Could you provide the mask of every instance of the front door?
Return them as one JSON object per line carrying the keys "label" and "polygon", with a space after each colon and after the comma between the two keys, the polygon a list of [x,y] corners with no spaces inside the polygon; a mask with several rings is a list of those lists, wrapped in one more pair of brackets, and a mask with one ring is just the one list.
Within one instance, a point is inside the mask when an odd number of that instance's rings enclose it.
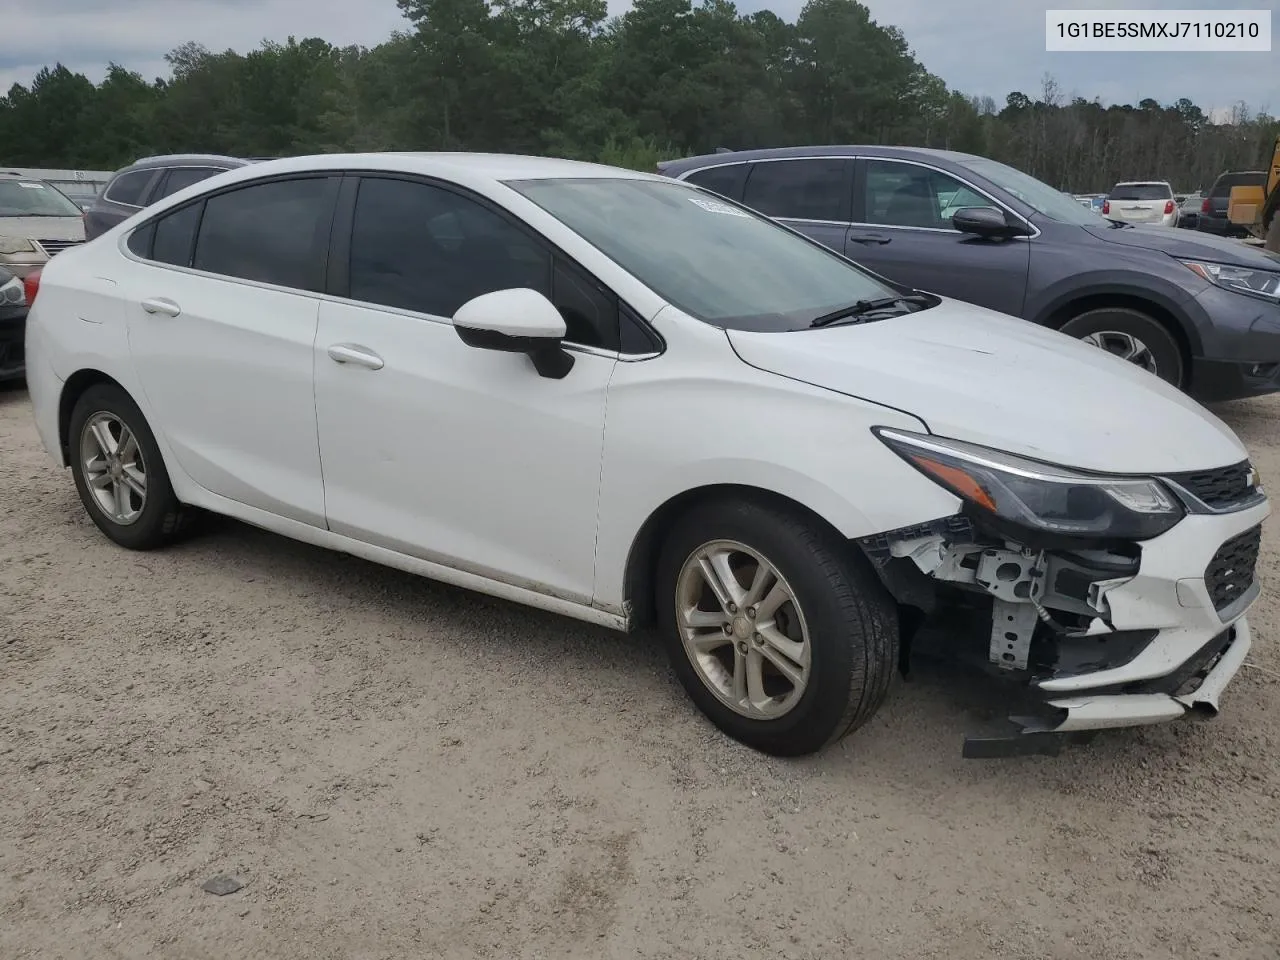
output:
{"label": "front door", "polygon": [[861,174],[854,207],[855,223],[848,229],[844,251],[849,258],[898,283],[1021,317],[1027,287],[1031,241],[1026,238],[991,240],[961,233],[951,225],[951,217],[961,207],[994,206],[991,200],[938,169],[913,163],[868,159]]}
{"label": "front door", "polygon": [[[590,602],[593,589],[597,505],[607,389],[617,356],[617,305],[536,237],[492,207],[448,186],[408,179],[369,176],[360,179],[351,227],[347,259],[349,282],[342,301],[321,303],[315,355],[316,403],[329,528],[334,532],[452,567],[579,602]],[[527,286],[549,295],[565,315],[571,338],[580,343],[572,370],[561,380],[542,378],[524,355],[469,348],[458,337],[449,318],[464,302],[485,292]]]}

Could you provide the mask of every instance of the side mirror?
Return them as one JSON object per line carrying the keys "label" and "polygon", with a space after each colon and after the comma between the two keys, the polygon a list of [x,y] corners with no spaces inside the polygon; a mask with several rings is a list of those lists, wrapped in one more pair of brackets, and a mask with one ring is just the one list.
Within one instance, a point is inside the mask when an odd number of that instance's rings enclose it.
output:
{"label": "side mirror", "polygon": [[558,310],[543,294],[528,288],[513,288],[484,294],[464,303],[453,315],[454,329],[464,343],[475,348],[528,354],[540,376],[561,380],[574,366],[574,356],[562,348],[561,343],[566,334],[566,325]]}
{"label": "side mirror", "polygon": [[965,207],[956,211],[952,218],[952,224],[958,231],[986,238],[1004,238],[1029,235],[1023,224],[1007,218],[1003,211],[994,207]]}

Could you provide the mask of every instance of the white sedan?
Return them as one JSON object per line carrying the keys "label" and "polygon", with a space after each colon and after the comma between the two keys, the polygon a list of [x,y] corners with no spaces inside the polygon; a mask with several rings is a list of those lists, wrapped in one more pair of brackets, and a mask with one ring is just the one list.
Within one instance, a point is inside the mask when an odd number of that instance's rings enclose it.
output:
{"label": "white sedan", "polygon": [[28,378],[38,429],[51,456],[70,469],[89,516],[117,545],[148,550],[172,540],[197,508],[228,515],[287,536],[619,630],[655,623],[689,696],[727,734],[777,755],[814,752],[865,722],[882,703],[918,627],[942,626],[956,655],[972,654],[1031,694],[1036,707],[998,751],[1081,730],[1170,720],[1196,708],[1211,712],[1248,651],[1260,525],[1269,508],[1240,442],[1222,422],[1157,378],[1074,339],[983,309],[896,286],[780,225],[691,185],[663,177],[553,159],[476,155],[374,154],[277,159],[222,174],[167,198],[81,248],[64,252],[29,283]]}

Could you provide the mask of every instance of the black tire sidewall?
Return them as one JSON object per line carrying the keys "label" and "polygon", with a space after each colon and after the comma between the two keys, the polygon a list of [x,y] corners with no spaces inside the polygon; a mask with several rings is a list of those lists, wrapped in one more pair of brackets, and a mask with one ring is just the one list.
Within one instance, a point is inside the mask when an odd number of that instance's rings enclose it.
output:
{"label": "black tire sidewall", "polygon": [[1142,341],[1151,351],[1157,366],[1157,376],[1175,386],[1182,387],[1185,381],[1185,363],[1179,343],[1162,323],[1148,315],[1132,309],[1114,307],[1091,310],[1074,317],[1061,327],[1062,332],[1079,339],[1098,332],[1113,331],[1129,334]]}
{"label": "black tire sidewall", "polygon": [[[830,580],[831,561],[839,557],[838,545],[810,526],[811,539],[794,537],[786,518],[767,508],[748,502],[724,502],[698,507],[675,524],[662,550],[655,579],[658,623],[672,667],[691,699],[720,729],[746,744],[780,756],[813,753],[846,731],[852,685],[860,685],[863,698],[877,696],[875,676],[864,676],[865,643],[872,642],[850,621]],[[759,720],[742,716],[721,702],[702,680],[684,648],[676,618],[675,593],[681,565],[699,546],[718,539],[736,540],[754,549],[771,562],[796,594],[809,634],[811,663],[808,686],[795,707],[775,720]],[[838,563],[842,577],[852,578],[854,591],[870,585],[884,614],[881,584],[863,584],[857,570],[846,563]],[[886,651],[880,669],[892,671],[896,665],[896,647]]]}
{"label": "black tire sidewall", "polygon": [[[119,545],[132,549],[148,549],[161,544],[174,532],[180,505],[172,489],[158,445],[142,411],[123,389],[109,384],[98,384],[87,389],[74,406],[69,423],[68,438],[70,467],[78,493],[91,519],[104,534]],[[133,524],[123,525],[116,523],[104,514],[89,491],[83,472],[80,452],[81,436],[85,423],[98,412],[109,413],[119,418],[135,436],[143,454],[147,483],[147,497],[140,517]]]}

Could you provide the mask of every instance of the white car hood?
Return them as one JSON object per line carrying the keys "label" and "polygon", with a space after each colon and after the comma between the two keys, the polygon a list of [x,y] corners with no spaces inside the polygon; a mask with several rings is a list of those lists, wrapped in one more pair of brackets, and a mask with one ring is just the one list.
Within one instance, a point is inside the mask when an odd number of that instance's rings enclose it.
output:
{"label": "white car hood", "polygon": [[973,442],[1052,463],[1100,472],[1158,473],[1219,467],[1245,460],[1247,452],[1231,430],[1206,409],[1151,374],[1094,347],[1031,323],[951,299],[918,313],[870,323],[782,333],[725,331],[736,353],[750,366],[914,414],[936,435]]}

